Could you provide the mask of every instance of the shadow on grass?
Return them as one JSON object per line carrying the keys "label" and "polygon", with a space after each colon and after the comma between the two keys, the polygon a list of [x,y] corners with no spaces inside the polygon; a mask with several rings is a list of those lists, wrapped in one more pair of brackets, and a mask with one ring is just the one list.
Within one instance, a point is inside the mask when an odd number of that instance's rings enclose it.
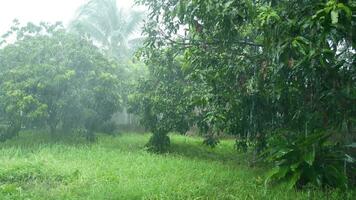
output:
{"label": "shadow on grass", "polygon": [[[54,135],[50,134],[46,131],[39,131],[33,130],[31,131],[23,131],[18,136],[0,144],[0,149],[13,148],[19,148],[33,151],[41,148],[44,146],[51,146],[56,145],[66,147],[87,147],[94,144],[108,150],[118,151],[131,153],[140,151],[144,151],[144,146],[147,142],[149,140],[150,134],[131,134],[109,135],[97,134],[98,141],[94,142],[90,142],[83,136],[76,134],[58,134]],[[239,164],[246,164],[248,159],[246,154],[242,154],[236,151],[233,146],[234,142],[233,140],[224,140],[216,147],[214,149],[202,144],[203,140],[202,138],[191,137],[178,135],[170,135],[171,141],[171,146],[169,152],[165,155],[179,156],[199,160],[214,161],[226,164],[238,165]]]}
{"label": "shadow on grass", "polygon": [[188,137],[187,139],[183,140],[182,139],[178,140],[172,139],[171,143],[171,147],[168,154],[181,156],[193,159],[201,160],[214,161],[220,162],[226,164],[231,164],[235,165],[242,164],[246,164],[248,159],[246,159],[247,155],[239,153],[233,148],[233,144],[229,141],[218,145],[217,147],[213,148],[207,146],[202,143],[202,138],[200,142],[200,140],[196,138],[192,139]]}
{"label": "shadow on grass", "polygon": [[98,144],[100,147],[105,148],[109,150],[117,150],[123,152],[133,153],[134,152],[143,151],[145,145],[149,139],[149,134],[136,133],[134,132],[132,133],[118,134],[114,135],[98,134],[99,141]]}

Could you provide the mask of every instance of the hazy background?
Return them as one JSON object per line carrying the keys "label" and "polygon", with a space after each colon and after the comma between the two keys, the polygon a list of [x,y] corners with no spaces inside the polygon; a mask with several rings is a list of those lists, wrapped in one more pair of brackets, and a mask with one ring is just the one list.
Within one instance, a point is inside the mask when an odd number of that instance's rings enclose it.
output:
{"label": "hazy background", "polygon": [[[21,24],[25,24],[28,22],[32,22],[36,23],[41,21],[52,22],[62,21],[66,25],[72,20],[78,7],[88,1],[86,0],[0,0],[0,35],[1,35],[8,31],[12,24],[12,22],[15,18],[19,20]],[[134,0],[117,0],[118,6],[123,8],[132,7]]]}

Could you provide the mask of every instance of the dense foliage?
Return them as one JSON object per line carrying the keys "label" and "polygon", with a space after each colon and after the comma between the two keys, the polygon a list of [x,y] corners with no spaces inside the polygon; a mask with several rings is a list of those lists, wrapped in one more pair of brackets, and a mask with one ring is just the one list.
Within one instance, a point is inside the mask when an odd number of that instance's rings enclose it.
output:
{"label": "dense foliage", "polygon": [[0,82],[1,92],[0,96],[1,108],[4,118],[2,122],[8,126],[7,134],[14,136],[22,128],[48,127],[53,134],[59,129],[71,130],[80,128],[85,130],[92,139],[94,131],[99,130],[102,123],[109,120],[112,114],[120,109],[122,100],[121,95],[120,68],[113,62],[104,57],[94,45],[89,41],[68,33],[58,24],[52,25],[42,23],[38,26],[30,23],[24,27],[20,27],[16,24],[12,27],[10,32],[5,36],[11,41],[11,37],[16,37],[15,41],[8,44],[0,50]]}
{"label": "dense foliage", "polygon": [[[326,0],[284,1],[264,0],[260,1],[244,0],[203,1],[199,0],[166,0],[162,1],[140,0],[138,2],[148,7],[150,11],[144,29],[147,38],[141,56],[148,66],[152,68],[148,80],[156,80],[154,86],[163,84],[167,87],[141,87],[147,95],[141,99],[141,108],[151,108],[152,104],[156,105],[155,110],[149,109],[150,115],[142,114],[143,121],[155,127],[166,127],[165,134],[179,125],[175,115],[167,115],[165,111],[171,109],[187,111],[184,116],[191,116],[186,123],[198,126],[202,133],[209,135],[206,144],[217,144],[210,141],[213,135],[224,133],[238,136],[237,146],[246,149],[246,142],[253,139],[256,152],[261,152],[268,145],[267,140],[277,129],[283,129],[300,136],[298,140],[309,140],[301,136],[322,132],[334,132],[331,139],[345,145],[354,141],[355,130],[354,126],[356,109],[355,60],[355,38],[352,34],[352,28],[355,24],[355,16],[351,14],[355,7],[355,3],[347,0]],[[184,93],[176,93],[176,84],[166,84],[166,71],[177,67],[172,63],[177,59],[181,60],[179,72],[172,81],[179,80],[188,84],[182,85]],[[173,55],[168,62],[156,63],[157,53]],[[300,147],[304,153],[311,148],[312,144]],[[179,102],[174,98],[174,94],[179,94]],[[154,136],[162,132],[153,130]],[[324,151],[322,144],[319,151]],[[285,159],[295,159],[290,156]],[[317,168],[325,163],[319,163]],[[338,158],[343,160],[344,156]]]}
{"label": "dense foliage", "polygon": [[318,186],[329,186],[346,188],[347,184],[347,179],[344,172],[344,153],[339,145],[327,141],[332,134],[318,133],[302,137],[284,133],[286,134],[278,134],[271,139],[272,146],[267,150],[266,154],[268,155],[267,160],[269,160],[273,167],[268,174],[267,181],[271,179],[276,181],[287,180],[289,189],[295,185],[302,186],[310,182]]}
{"label": "dense foliage", "polygon": [[[184,75],[180,67],[181,62],[181,58],[175,58],[171,51],[156,51],[154,59],[146,61],[149,71],[149,75],[141,81],[136,90],[130,97],[130,111],[142,116],[141,120],[141,124],[145,126],[148,130],[154,133],[148,144],[148,148],[156,152],[162,152],[167,151],[170,143],[167,133],[171,131],[175,131],[184,134],[191,126],[192,111],[194,107],[189,105],[188,99],[186,99],[188,91],[185,89],[189,84],[184,79]],[[165,66],[170,66],[169,68]]]}

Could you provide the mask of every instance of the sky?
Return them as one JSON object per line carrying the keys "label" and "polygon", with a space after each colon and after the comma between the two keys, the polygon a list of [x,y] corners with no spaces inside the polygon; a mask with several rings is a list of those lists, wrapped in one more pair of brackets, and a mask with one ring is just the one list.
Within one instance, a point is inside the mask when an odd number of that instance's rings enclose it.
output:
{"label": "sky", "polygon": [[[62,21],[66,25],[72,20],[78,7],[88,1],[86,0],[0,0],[0,36],[8,31],[12,24],[12,22],[15,18],[19,20],[21,24],[25,24],[28,22],[32,22],[37,23],[42,21],[55,23],[53,22]],[[133,4],[133,0],[117,0],[118,6],[125,8],[131,7]]]}

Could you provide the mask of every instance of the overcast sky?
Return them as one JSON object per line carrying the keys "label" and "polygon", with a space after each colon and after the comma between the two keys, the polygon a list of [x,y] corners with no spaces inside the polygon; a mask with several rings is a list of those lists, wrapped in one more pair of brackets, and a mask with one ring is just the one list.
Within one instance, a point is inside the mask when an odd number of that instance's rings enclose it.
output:
{"label": "overcast sky", "polygon": [[[21,24],[25,24],[30,21],[36,23],[41,21],[52,22],[62,21],[65,25],[71,20],[72,20],[78,7],[88,1],[86,0],[0,0],[0,36],[7,31],[12,24],[12,22],[15,18],[19,20]],[[117,0],[118,6],[125,7],[131,7],[133,4],[133,0]]]}

